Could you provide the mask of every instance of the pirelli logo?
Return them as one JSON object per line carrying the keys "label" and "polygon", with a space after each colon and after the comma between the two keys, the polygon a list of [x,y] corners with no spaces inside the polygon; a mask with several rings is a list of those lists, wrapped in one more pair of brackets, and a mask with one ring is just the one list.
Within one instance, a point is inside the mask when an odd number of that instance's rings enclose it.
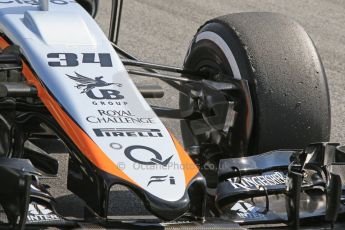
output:
{"label": "pirelli logo", "polygon": [[93,130],[97,137],[139,137],[158,138],[163,137],[161,130],[157,129],[149,129],[129,128],[101,128],[99,129],[93,129]]}

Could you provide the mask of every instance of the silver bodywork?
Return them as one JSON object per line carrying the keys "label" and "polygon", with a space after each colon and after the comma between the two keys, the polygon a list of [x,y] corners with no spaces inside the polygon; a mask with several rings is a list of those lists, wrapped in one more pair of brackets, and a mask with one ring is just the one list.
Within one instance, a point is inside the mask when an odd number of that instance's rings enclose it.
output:
{"label": "silver bodywork", "polygon": [[[185,194],[187,183],[184,168],[192,166],[183,165],[171,135],[142,96],[130,78],[119,57],[113,49],[107,38],[90,15],[74,1],[66,0],[55,1],[51,0],[48,11],[41,11],[37,1],[26,1],[0,0],[0,28],[13,43],[19,46],[26,59],[45,87],[75,123],[83,130],[111,161],[142,189],[158,198],[169,201],[177,201]],[[99,86],[97,79],[109,84]],[[132,160],[124,153],[127,148]],[[89,85],[93,80],[95,84],[93,88]],[[155,151],[160,157],[156,155],[151,150]]]}

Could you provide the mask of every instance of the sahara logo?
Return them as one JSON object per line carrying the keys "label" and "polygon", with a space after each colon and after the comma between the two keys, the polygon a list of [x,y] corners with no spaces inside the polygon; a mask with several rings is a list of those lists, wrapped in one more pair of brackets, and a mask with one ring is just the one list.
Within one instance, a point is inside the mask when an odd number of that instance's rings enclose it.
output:
{"label": "sahara logo", "polygon": [[75,87],[78,89],[82,89],[81,94],[86,94],[89,98],[97,100],[105,99],[112,100],[118,100],[123,99],[125,98],[121,95],[119,91],[111,89],[98,89],[101,95],[97,95],[92,91],[95,90],[93,89],[106,87],[111,85],[115,85],[118,87],[122,87],[122,85],[118,83],[109,83],[103,80],[102,81],[103,76],[96,77],[95,79],[90,78],[82,75],[76,72],[75,73],[76,76],[73,76],[66,74],[69,78],[77,82],[78,83]]}
{"label": "sahara logo", "polygon": [[151,185],[149,184],[156,183],[164,182],[168,180],[169,180],[170,184],[170,185],[174,185],[176,184],[175,179],[173,176],[167,177],[169,176],[152,176],[149,181],[147,185],[148,188]]}
{"label": "sahara logo", "polygon": [[28,215],[27,213],[27,218],[29,222],[38,222],[53,221],[62,220],[55,214],[54,214],[52,210],[42,205],[41,205],[34,202],[29,204]]}

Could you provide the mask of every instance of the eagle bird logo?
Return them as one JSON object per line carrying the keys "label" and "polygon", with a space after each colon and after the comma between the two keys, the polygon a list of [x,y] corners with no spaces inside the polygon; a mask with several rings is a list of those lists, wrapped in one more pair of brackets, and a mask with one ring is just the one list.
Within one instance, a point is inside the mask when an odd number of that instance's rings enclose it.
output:
{"label": "eagle bird logo", "polygon": [[78,89],[85,87],[81,93],[86,93],[90,91],[95,88],[99,87],[103,87],[112,85],[116,85],[118,87],[122,87],[122,84],[116,83],[108,83],[103,80],[102,81],[103,76],[95,77],[95,79],[89,78],[90,77],[86,77],[76,72],[75,73],[76,76],[73,76],[66,74],[69,78],[79,83],[75,87]]}

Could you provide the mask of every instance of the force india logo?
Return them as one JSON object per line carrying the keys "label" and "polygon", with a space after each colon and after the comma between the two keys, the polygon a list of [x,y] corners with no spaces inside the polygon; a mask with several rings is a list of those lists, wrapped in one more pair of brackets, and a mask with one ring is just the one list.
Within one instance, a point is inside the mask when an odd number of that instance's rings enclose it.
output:
{"label": "force india logo", "polygon": [[229,181],[231,186],[235,189],[242,188],[247,189],[252,188],[256,188],[259,186],[271,186],[285,184],[286,178],[286,177],[283,173],[277,172],[272,173],[274,174],[269,174],[260,176],[246,177],[242,177],[241,182],[242,183],[238,183],[235,181],[238,181],[237,178],[229,178],[228,181]]}
{"label": "force india logo", "polygon": [[57,221],[62,220],[55,214],[54,214],[52,210],[42,205],[35,203],[30,203],[28,212],[27,219],[30,222],[38,222],[53,221]]}

